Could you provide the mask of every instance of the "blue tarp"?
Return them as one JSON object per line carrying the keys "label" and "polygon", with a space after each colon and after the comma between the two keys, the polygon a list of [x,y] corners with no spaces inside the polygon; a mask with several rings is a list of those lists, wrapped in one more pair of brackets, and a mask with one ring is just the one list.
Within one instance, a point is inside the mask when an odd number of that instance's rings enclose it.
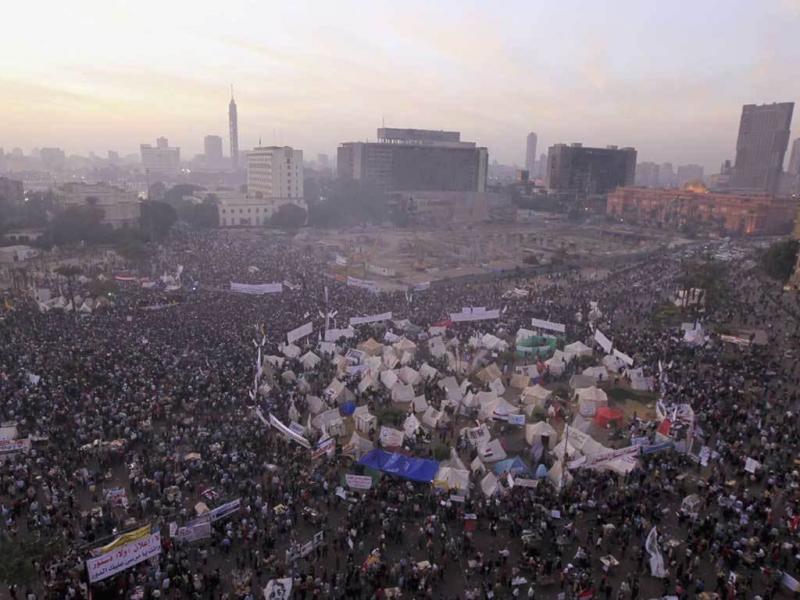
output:
{"label": "blue tarp", "polygon": [[419,482],[432,482],[439,469],[438,461],[409,457],[401,454],[388,452],[378,449],[374,449],[366,454],[359,460],[359,464],[369,467],[388,474]]}
{"label": "blue tarp", "polygon": [[546,478],[548,473],[548,469],[542,464],[539,464],[537,468],[536,473],[535,475],[536,479],[542,479]]}
{"label": "blue tarp", "polygon": [[493,469],[496,474],[500,474],[506,472],[513,474],[527,473],[529,470],[523,461],[518,457],[513,457],[498,462],[493,465]]}
{"label": "blue tarp", "polygon": [[343,416],[351,416],[354,412],[356,407],[354,402],[348,401],[343,404],[340,408],[340,411]]}

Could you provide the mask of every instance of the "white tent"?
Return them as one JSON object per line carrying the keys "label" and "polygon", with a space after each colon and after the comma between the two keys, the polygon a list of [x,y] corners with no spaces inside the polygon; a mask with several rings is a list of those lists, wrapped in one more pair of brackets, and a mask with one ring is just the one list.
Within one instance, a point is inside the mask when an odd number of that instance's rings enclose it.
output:
{"label": "white tent", "polygon": [[487,384],[494,380],[502,377],[502,372],[499,368],[496,363],[492,363],[478,372],[477,377],[483,382]]}
{"label": "white tent", "polygon": [[371,441],[360,436],[355,431],[346,445],[343,446],[343,454],[352,456],[357,460],[362,456],[374,449],[374,445]]}
{"label": "white tent", "polygon": [[292,382],[297,381],[297,375],[291,370],[286,370],[288,371],[284,371],[281,375],[281,379],[286,382]]}
{"label": "white tent", "polygon": [[285,361],[284,357],[272,355],[269,355],[264,358],[264,362],[269,364],[274,367],[279,368],[283,365]]}
{"label": "white tent", "polygon": [[444,413],[435,409],[430,405],[423,415],[422,419],[422,423],[429,427],[434,429],[438,427],[443,420],[444,416]]}
{"label": "white tent", "polygon": [[279,349],[284,356],[294,359],[299,357],[301,353],[301,349],[294,344],[287,344],[289,345],[280,344]]}
{"label": "white tent", "polygon": [[415,413],[424,412],[428,409],[428,404],[424,395],[419,395],[414,398],[413,403],[413,410]]}
{"label": "white tent", "polygon": [[380,381],[387,389],[391,390],[398,381],[398,378],[395,372],[391,370],[386,370],[380,373]]}
{"label": "white tent", "polygon": [[415,351],[417,347],[415,343],[403,337],[401,340],[394,344],[394,348],[400,353],[405,352],[411,352]]}
{"label": "white tent", "polygon": [[484,463],[492,463],[500,461],[508,457],[499,439],[494,439],[489,442],[480,446],[478,449],[478,455]]}
{"label": "white tent", "polygon": [[584,357],[593,355],[593,350],[581,341],[577,341],[565,346],[564,353],[575,357]]}
{"label": "white tent", "polygon": [[500,395],[504,394],[506,389],[502,382],[501,378],[498,378],[489,383],[489,389]]}
{"label": "white tent", "polygon": [[405,420],[403,426],[404,432],[406,437],[410,438],[414,436],[421,426],[420,422],[415,415],[411,412]]}
{"label": "white tent", "polygon": [[317,346],[319,353],[325,355],[332,355],[336,354],[336,345],[332,342],[320,341]]}
{"label": "white tent", "polygon": [[597,407],[608,405],[607,394],[602,389],[592,386],[592,387],[577,389],[576,394],[578,400],[587,400],[595,403]]}
{"label": "white tent", "polygon": [[413,386],[404,384],[397,382],[392,388],[392,400],[399,403],[412,402],[414,399],[414,391]]}
{"label": "white tent", "polygon": [[612,354],[608,354],[603,358],[602,362],[604,367],[610,372],[616,375],[620,372],[620,369],[624,369],[626,366],[624,362],[618,357]]}
{"label": "white tent", "polygon": [[494,400],[488,403],[482,403],[479,410],[478,420],[484,420],[493,418],[504,419],[511,414],[519,414],[519,408],[511,404],[503,398],[495,398]]}
{"label": "white tent", "polygon": [[486,333],[481,337],[478,345],[494,351],[503,352],[508,349],[508,345],[506,342],[490,333]]}
{"label": "white tent", "polygon": [[376,389],[376,384],[375,380],[369,372],[365,372],[363,375],[361,380],[358,385],[358,389],[360,393],[363,393],[370,389]]}
{"label": "white tent", "polygon": [[[357,431],[369,434],[376,430],[378,425],[377,418],[376,416],[367,411],[354,413],[355,427]],[[367,408],[366,405],[362,408]]]}
{"label": "white tent", "polygon": [[480,456],[476,456],[470,464],[470,471],[473,473],[485,473],[487,469],[485,465],[481,460]]}
{"label": "white tent", "polygon": [[383,363],[386,369],[393,369],[399,364],[400,360],[394,351],[391,347],[384,347],[383,356]]}
{"label": "white tent", "polygon": [[419,373],[422,379],[426,381],[430,380],[436,377],[438,373],[437,369],[425,363],[419,368]]}
{"label": "white tent", "polygon": [[493,473],[488,472],[480,482],[481,489],[486,497],[490,497],[494,495],[499,489],[499,484],[497,479]]}
{"label": "white tent", "polygon": [[522,390],[529,386],[530,382],[530,378],[527,374],[515,373],[512,377],[510,383],[510,387],[517,389]]}
{"label": "white tent", "polygon": [[545,364],[552,375],[559,376],[563,373],[567,365],[574,357],[556,349],[552,357],[545,361]]}
{"label": "white tent", "polygon": [[329,409],[315,416],[312,420],[312,426],[318,430],[327,432],[329,435],[334,436],[343,435],[345,432],[345,426],[338,409]]}
{"label": "white tent", "polygon": [[308,396],[307,401],[311,414],[315,415],[322,411],[325,407],[322,399],[316,396]]}
{"label": "white tent", "polygon": [[442,465],[434,478],[433,484],[435,487],[447,490],[454,490],[463,493],[468,493],[469,487],[469,471],[443,466]]}
{"label": "white tent", "polygon": [[354,394],[347,388],[343,382],[335,378],[324,391],[323,394],[326,399],[330,402],[335,402],[339,404],[349,401],[354,400]]}
{"label": "white tent", "polygon": [[364,352],[368,355],[373,356],[380,355],[384,346],[372,338],[371,338],[366,341],[358,345],[357,349]]}
{"label": "white tent", "polygon": [[411,385],[415,385],[419,382],[421,378],[420,373],[411,367],[405,365],[399,372],[399,377],[401,381],[406,384]]}
{"label": "white tent", "polygon": [[453,400],[457,401],[461,399],[462,394],[460,390],[458,382],[454,376],[448,376],[438,382],[438,386],[446,391],[448,400]]}
{"label": "white tent", "polygon": [[304,368],[304,370],[310,370],[315,368],[321,361],[320,357],[315,354],[311,351],[309,351],[300,358],[300,361]]}
{"label": "white tent", "polygon": [[552,392],[537,383],[536,385],[527,387],[523,390],[520,396],[520,402],[525,405],[532,405],[544,409],[547,400],[552,397]]}
{"label": "white tent", "polygon": [[553,449],[558,442],[557,437],[557,433],[555,429],[545,421],[540,421],[532,424],[527,424],[525,428],[525,437],[528,444],[532,445],[536,442],[542,442],[542,437],[547,437],[547,449]]}
{"label": "white tent", "polygon": [[440,358],[446,354],[446,348],[444,343],[441,337],[435,337],[428,340],[428,343],[430,354],[436,358]]}
{"label": "white tent", "polygon": [[379,437],[381,444],[386,448],[398,448],[402,446],[406,434],[402,431],[384,426],[381,425]]}
{"label": "white tent", "polygon": [[593,379],[598,382],[607,381],[609,378],[608,372],[605,366],[595,366],[584,369],[582,374]]}

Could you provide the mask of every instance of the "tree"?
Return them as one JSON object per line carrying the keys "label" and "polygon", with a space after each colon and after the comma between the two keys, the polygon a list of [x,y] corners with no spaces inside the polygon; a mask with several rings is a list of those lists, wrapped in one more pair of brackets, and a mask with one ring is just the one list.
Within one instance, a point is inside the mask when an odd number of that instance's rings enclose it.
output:
{"label": "tree", "polygon": [[269,224],[273,227],[288,230],[294,230],[299,228],[306,223],[307,215],[306,210],[301,207],[291,203],[287,203],[280,206],[276,212],[272,216]]}
{"label": "tree", "polygon": [[183,200],[184,196],[191,196],[195,194],[195,192],[202,191],[206,188],[191,184],[177,184],[166,191],[163,198],[164,201],[170,204],[175,208],[177,208],[177,203]]}
{"label": "tree", "polygon": [[73,315],[77,316],[77,307],[75,306],[74,293],[74,281],[76,277],[82,274],[82,269],[76,265],[61,265],[54,271],[58,274],[67,279],[68,293],[70,297],[70,301],[73,311]]}
{"label": "tree", "polygon": [[144,201],[141,205],[141,209],[140,226],[142,231],[151,241],[163,239],[177,219],[177,215],[175,209],[167,203],[152,201]]}
{"label": "tree", "polygon": [[106,243],[112,238],[112,226],[101,224],[104,214],[102,209],[87,204],[87,205],[68,207],[55,216],[46,231],[44,243],[50,242],[56,245],[70,245],[82,242],[88,244]]}
{"label": "tree", "polygon": [[787,239],[773,243],[764,253],[761,257],[761,265],[768,276],[781,282],[786,282],[792,274],[797,262],[798,252],[800,248],[800,240]]}

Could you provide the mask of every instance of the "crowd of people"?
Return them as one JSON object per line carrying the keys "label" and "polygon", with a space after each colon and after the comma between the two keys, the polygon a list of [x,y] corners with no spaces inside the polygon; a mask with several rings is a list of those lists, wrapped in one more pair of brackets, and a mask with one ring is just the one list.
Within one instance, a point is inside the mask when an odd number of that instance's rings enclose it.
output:
{"label": "crowd of people", "polygon": [[[204,232],[166,243],[159,260],[175,269],[182,265],[180,290],[146,289],[122,276],[109,305],[90,312],[41,309],[28,294],[9,299],[0,324],[0,419],[31,447],[4,454],[0,470],[4,548],[38,540],[46,550],[32,559],[33,578],[8,587],[12,598],[258,598],[269,581],[291,578],[293,598],[605,598],[697,597],[705,593],[724,598],[770,598],[792,589],[799,574],[800,472],[797,465],[800,325],[797,301],[770,288],[752,266],[739,261],[727,266],[713,299],[685,311],[709,333],[704,344],[687,344],[677,324],[660,314],[682,284],[684,251],[671,251],[591,277],[573,269],[533,278],[507,278],[475,283],[437,283],[421,291],[376,293],[333,278],[329,251],[313,245]],[[509,352],[479,352],[467,343],[477,333],[489,332],[513,344],[515,333],[536,318],[566,324],[566,341],[584,340],[602,358],[587,321],[591,302],[601,309],[594,321],[654,381],[661,406],[690,405],[698,444],[642,456],[628,475],[593,469],[571,469],[569,480],[482,493],[476,474],[463,500],[430,484],[384,475],[365,491],[346,490],[345,473],[365,473],[344,450],[349,434],[340,436],[331,455],[317,456],[258,417],[269,414],[286,424],[310,419],[310,405],[338,375],[358,407],[364,405],[390,423],[400,409],[385,386],[359,389],[360,378],[317,347],[325,325],[345,327],[350,317],[392,312],[393,320],[355,327],[355,337],[338,341],[338,356],[387,331],[412,336],[395,324],[402,320],[413,324],[417,349],[408,366],[433,365],[440,375],[416,386],[432,407],[444,408],[446,393],[436,382],[453,374],[476,390],[489,389],[474,374],[490,361],[501,367],[506,388],[517,366],[536,362]],[[144,524],[162,535],[159,555],[90,585],[85,564],[93,550]],[[458,434],[471,420],[455,411],[448,424],[405,446],[404,453],[431,459],[437,446],[450,448],[468,466],[477,454]],[[211,524],[210,535],[194,542],[176,538],[170,526],[190,523],[205,505],[212,508],[239,499],[238,509]],[[296,342],[303,352],[316,351],[322,362],[307,369],[295,357],[256,365],[256,356],[282,356],[287,332],[310,321],[315,332]],[[446,327],[445,341],[464,350],[467,374],[430,354],[424,340],[431,326]],[[660,425],[645,404],[626,419],[618,447],[630,445],[632,436]],[[718,333],[733,327],[766,330],[767,344],[730,345]],[[561,433],[577,409],[566,395],[541,417]],[[447,314],[472,306],[500,309],[499,319],[452,324]],[[667,574],[652,576],[645,539],[655,526]],[[230,292],[229,283],[282,282],[282,293],[251,295]],[[72,285],[84,297],[97,270],[80,282],[51,276],[54,295]],[[510,448],[521,442],[506,422],[486,424]],[[564,389],[575,365],[559,377],[538,369],[542,384]],[[681,504],[689,494],[698,497],[699,509],[689,512]],[[547,452],[536,461],[551,467],[560,459]],[[294,550],[317,538],[303,557]],[[308,435],[312,449],[322,433]],[[745,470],[749,458],[758,468]]]}

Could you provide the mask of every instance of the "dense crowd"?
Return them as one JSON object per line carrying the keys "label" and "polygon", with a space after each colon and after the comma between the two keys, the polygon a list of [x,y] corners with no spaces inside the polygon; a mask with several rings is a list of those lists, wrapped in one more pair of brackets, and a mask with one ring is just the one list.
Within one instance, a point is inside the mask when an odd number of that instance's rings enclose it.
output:
{"label": "dense crowd", "polygon": [[[163,533],[160,556],[91,586],[93,598],[257,598],[269,580],[292,577],[294,598],[384,598],[397,592],[408,598],[598,597],[605,598],[695,597],[709,591],[723,598],[772,598],[785,586],[784,573],[797,576],[800,473],[796,463],[800,330],[796,300],[775,293],[744,263],[731,264],[712,303],[688,311],[708,330],[736,326],[766,329],[767,344],[732,348],[711,332],[707,345],[688,345],[676,325],[656,316],[678,289],[683,271],[680,253],[665,253],[594,278],[573,270],[529,279],[499,279],[478,283],[435,284],[425,291],[373,293],[330,277],[331,254],[311,244],[243,239],[224,234],[202,234],[169,243],[159,259],[173,269],[182,264],[182,289],[171,293],[120,282],[111,306],[84,315],[62,310],[41,311],[31,299],[14,298],[0,325],[0,421],[15,421],[19,437],[32,439],[32,449],[3,456],[0,476],[4,539],[52,541],[58,549],[34,565],[35,581],[8,589],[13,598],[89,598],[85,561],[91,550],[138,526],[149,524]],[[465,306],[501,309],[499,320],[449,324],[445,339],[457,341],[477,367],[494,360],[503,368],[506,383],[522,359],[509,352],[488,356],[466,348],[472,334],[489,331],[508,341],[534,317],[567,324],[566,339],[592,342],[586,317],[593,301],[603,312],[594,322],[656,382],[662,405],[690,404],[696,419],[694,433],[711,452],[707,465],[675,449],[641,457],[637,469],[625,476],[588,469],[574,470],[570,484],[509,489],[486,498],[477,484],[462,504],[430,485],[384,476],[364,493],[341,493],[343,474],[356,471],[341,438],[334,456],[319,459],[258,419],[255,409],[289,423],[294,411],[305,424],[311,397],[319,397],[340,369],[328,354],[312,369],[304,369],[297,359],[265,365],[261,380],[269,391],[250,396],[256,374],[254,341],[264,339],[263,356],[279,356],[286,332],[311,320],[315,332],[297,343],[305,351],[316,347],[328,313],[343,328],[350,317],[392,312],[394,321],[407,320],[422,334]],[[169,536],[169,524],[190,522],[199,501],[214,506],[239,498],[240,510],[213,524],[210,538],[189,544]],[[429,433],[433,441],[408,442],[408,453],[429,458],[435,443],[454,448],[468,466],[476,454],[458,435],[468,419],[453,417],[450,425]],[[393,407],[390,393],[382,386],[359,392],[357,376],[342,376],[356,403],[377,412]],[[668,575],[651,577],[644,539],[656,525]],[[228,283],[288,282],[282,293],[258,296],[230,293]],[[404,334],[391,323],[358,327],[355,338],[339,341],[341,354],[388,328]],[[444,375],[453,372],[420,341],[411,366],[430,363]],[[322,530],[325,539],[307,556],[290,561],[285,553]],[[446,393],[432,380],[417,387],[431,405],[441,407]],[[626,420],[622,446],[630,435],[658,425],[636,415]],[[547,417],[560,432],[573,409],[565,399]],[[697,494],[701,509],[691,514],[681,508],[684,497]],[[562,385],[574,371],[572,367],[559,379],[543,373],[545,384]],[[106,491],[124,489],[127,507],[115,502]],[[600,558],[613,554],[620,565],[606,569]],[[507,424],[488,424],[499,437],[507,434]],[[761,465],[754,473],[744,471],[747,457]],[[549,468],[559,459],[548,454],[538,459]],[[527,290],[527,296],[504,293],[514,288]],[[88,283],[71,282],[85,295]]]}

